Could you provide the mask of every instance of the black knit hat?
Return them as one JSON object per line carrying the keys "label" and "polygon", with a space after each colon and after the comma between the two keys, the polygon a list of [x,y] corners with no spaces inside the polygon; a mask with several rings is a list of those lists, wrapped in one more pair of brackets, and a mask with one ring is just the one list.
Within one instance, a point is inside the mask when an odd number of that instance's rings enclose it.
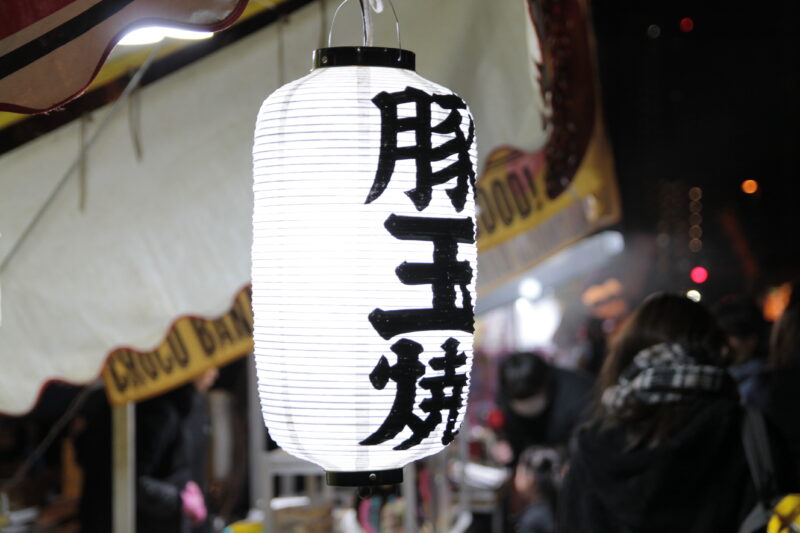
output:
{"label": "black knit hat", "polygon": [[502,361],[500,371],[500,384],[503,395],[509,400],[528,398],[542,392],[549,385],[552,369],[540,354],[532,352],[518,352],[509,355]]}

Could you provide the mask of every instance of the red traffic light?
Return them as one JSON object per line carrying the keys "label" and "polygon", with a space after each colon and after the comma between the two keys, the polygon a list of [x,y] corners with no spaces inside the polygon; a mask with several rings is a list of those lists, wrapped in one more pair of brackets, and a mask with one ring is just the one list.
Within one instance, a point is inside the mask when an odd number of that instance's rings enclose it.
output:
{"label": "red traffic light", "polygon": [[708,272],[706,268],[699,266],[692,268],[690,275],[691,279],[694,283],[701,284],[708,280]]}

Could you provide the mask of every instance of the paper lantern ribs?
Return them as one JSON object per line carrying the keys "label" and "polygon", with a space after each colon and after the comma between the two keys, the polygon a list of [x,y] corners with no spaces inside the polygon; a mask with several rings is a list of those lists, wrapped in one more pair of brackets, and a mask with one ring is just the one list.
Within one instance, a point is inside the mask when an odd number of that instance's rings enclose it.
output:
{"label": "paper lantern ribs", "polygon": [[474,192],[476,152],[473,120],[462,98],[414,73],[415,54],[397,48],[341,47],[316,50],[311,73],[280,88],[266,99],[257,118],[254,148],[254,231],[252,271],[256,361],[264,420],[272,437],[289,453],[323,466],[330,485],[372,485],[400,482],[404,465],[437,452],[454,439],[465,412],[471,365],[476,264]]}

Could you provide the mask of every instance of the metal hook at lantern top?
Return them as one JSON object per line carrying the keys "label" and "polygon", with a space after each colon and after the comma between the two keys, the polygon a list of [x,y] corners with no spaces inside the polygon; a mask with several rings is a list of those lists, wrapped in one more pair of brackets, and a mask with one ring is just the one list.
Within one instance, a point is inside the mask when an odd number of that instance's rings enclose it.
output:
{"label": "metal hook at lantern top", "polygon": [[[362,19],[362,45],[366,47],[373,47],[373,34],[372,11],[379,13],[383,13],[383,0],[359,0]],[[335,10],[331,23],[328,39],[328,48],[332,47],[333,34],[335,25],[336,18],[341,8],[346,4],[348,0],[343,0]],[[394,6],[391,0],[387,0],[392,11],[395,23],[396,35],[398,44],[397,48],[402,49],[399,20]]]}
{"label": "metal hook at lantern top", "polygon": [[398,48],[372,47],[372,11],[379,13],[383,12],[383,0],[359,0],[362,14],[363,46],[331,47],[336,16],[347,0],[343,0],[336,9],[331,24],[327,48],[322,48],[314,51],[312,61],[314,69],[319,68],[342,66],[364,66],[397,68],[415,71],[415,53],[401,49],[401,43],[399,23],[396,11],[391,1],[388,0],[395,20]]}

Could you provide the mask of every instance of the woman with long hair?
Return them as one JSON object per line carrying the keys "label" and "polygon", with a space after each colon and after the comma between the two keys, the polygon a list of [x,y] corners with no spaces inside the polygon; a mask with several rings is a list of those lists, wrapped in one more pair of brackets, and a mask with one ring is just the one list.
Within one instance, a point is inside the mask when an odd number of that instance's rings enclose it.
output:
{"label": "woman with long hair", "polygon": [[725,336],[706,307],[676,294],[653,294],[635,311],[614,342],[598,378],[596,410],[593,419],[576,433],[571,467],[565,478],[561,500],[561,525],[564,532],[618,533],[623,532],[735,532],[757,500],[740,438],[740,408],[736,388],[727,371]]}

